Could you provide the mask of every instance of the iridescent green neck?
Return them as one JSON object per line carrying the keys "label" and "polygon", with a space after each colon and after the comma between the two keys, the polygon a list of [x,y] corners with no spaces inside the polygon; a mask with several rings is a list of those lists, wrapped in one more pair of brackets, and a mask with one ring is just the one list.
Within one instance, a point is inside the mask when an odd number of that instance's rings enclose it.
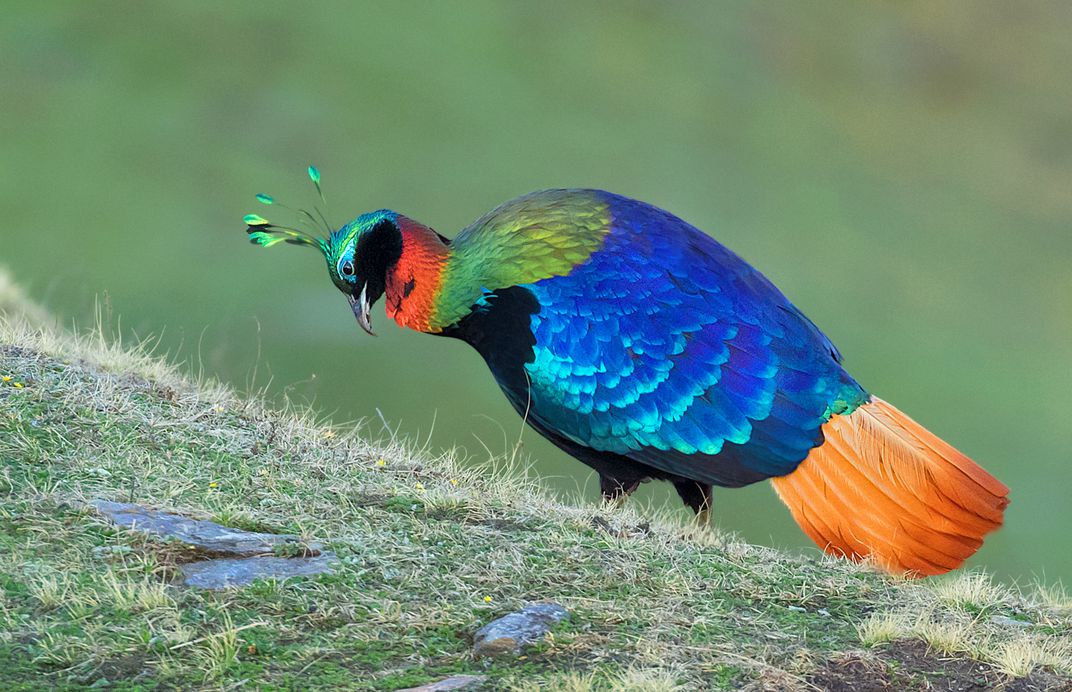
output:
{"label": "iridescent green neck", "polygon": [[459,234],[451,245],[427,331],[438,332],[464,318],[485,294],[504,287],[529,284],[555,276],[567,274],[599,248],[610,227],[608,206],[595,191],[569,190],[549,190],[530,194],[507,202],[475,222]]}

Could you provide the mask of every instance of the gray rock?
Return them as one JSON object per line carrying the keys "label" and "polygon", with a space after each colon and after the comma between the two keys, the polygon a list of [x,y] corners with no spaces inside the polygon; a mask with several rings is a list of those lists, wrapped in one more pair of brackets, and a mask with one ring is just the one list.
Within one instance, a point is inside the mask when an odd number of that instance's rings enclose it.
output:
{"label": "gray rock", "polygon": [[[276,547],[297,544],[300,538],[293,535],[259,533],[226,527],[213,522],[193,519],[175,514],[153,510],[134,504],[95,500],[91,504],[99,512],[120,526],[168,539],[173,539],[212,555],[235,557],[271,555]],[[318,544],[309,544],[307,554],[318,555],[323,547]]]}
{"label": "gray rock", "polygon": [[474,689],[482,685],[486,680],[486,676],[478,675],[457,675],[449,678],[417,687],[403,689],[397,692],[447,692],[457,690],[463,690]]}
{"label": "gray rock", "polygon": [[283,579],[300,576],[310,576],[330,572],[336,559],[333,553],[324,553],[316,557],[283,558],[279,557],[253,557],[242,559],[214,559],[182,565],[181,569],[184,584],[192,587],[216,590],[247,585],[260,578]]}
{"label": "gray rock", "polygon": [[531,603],[520,610],[497,619],[480,628],[474,636],[473,653],[479,656],[519,655],[523,648],[541,641],[554,625],[568,617],[567,609],[556,603]]}
{"label": "gray rock", "polygon": [[1032,622],[1021,620],[1006,616],[1000,615],[995,615],[990,618],[991,623],[1003,626],[1019,628],[1028,628],[1032,626]]}

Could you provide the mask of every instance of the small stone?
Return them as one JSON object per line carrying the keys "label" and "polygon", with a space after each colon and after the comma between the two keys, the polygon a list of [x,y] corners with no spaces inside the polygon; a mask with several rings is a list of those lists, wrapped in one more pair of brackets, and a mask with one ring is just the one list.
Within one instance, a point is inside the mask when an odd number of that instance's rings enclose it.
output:
{"label": "small stone", "polygon": [[264,557],[253,557],[242,559],[228,559],[224,558],[197,562],[181,566],[184,584],[193,587],[214,590],[247,585],[258,579],[269,578],[280,580],[300,576],[311,576],[330,572],[337,558],[331,553],[324,553],[316,557],[298,558]]}
{"label": "small stone", "polygon": [[474,689],[482,685],[486,680],[486,676],[478,675],[457,675],[439,681],[416,687],[399,690],[399,692],[446,692],[458,690],[469,690]]}
{"label": "small stone", "polygon": [[[270,555],[286,546],[298,544],[299,538],[293,535],[251,532],[227,527],[210,521],[198,520],[171,513],[153,510],[134,504],[97,500],[91,503],[96,510],[120,526],[166,539],[173,539],[209,554],[231,557]],[[320,553],[321,545],[309,543],[305,552],[314,556]]]}
{"label": "small stone", "polygon": [[991,623],[1003,626],[1021,628],[1029,628],[1034,623],[1001,615],[995,615],[990,618]]}
{"label": "small stone", "polygon": [[479,656],[519,655],[524,647],[540,642],[554,625],[568,617],[568,610],[559,604],[545,602],[528,604],[520,610],[497,619],[480,628],[474,636],[473,653]]}

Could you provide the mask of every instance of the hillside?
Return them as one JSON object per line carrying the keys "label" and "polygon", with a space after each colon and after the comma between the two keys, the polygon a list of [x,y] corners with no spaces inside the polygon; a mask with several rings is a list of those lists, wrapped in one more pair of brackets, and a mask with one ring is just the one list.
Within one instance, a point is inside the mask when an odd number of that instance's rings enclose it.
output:
{"label": "hillside", "polygon": [[[94,337],[59,333],[0,276],[0,659],[0,688],[9,689],[104,687],[114,689],[267,687],[394,690],[464,673],[486,676],[484,689],[1010,689],[1072,689],[1072,601],[1057,589],[1026,586],[1014,591],[977,572],[922,582],[895,581],[863,567],[821,557],[785,554],[626,508],[570,506],[550,500],[521,475],[490,462],[482,468],[396,440],[377,439],[364,429],[320,423],[313,411],[273,410],[256,396],[241,396],[216,384],[195,381],[157,358]],[[247,530],[298,535],[304,544],[321,543],[338,558],[330,574],[215,591],[182,586],[177,575],[194,557],[184,546],[113,526],[90,507],[95,499],[134,503]],[[569,609],[571,616],[522,658],[478,659],[470,653],[472,634],[482,625],[531,601],[553,600]]]}

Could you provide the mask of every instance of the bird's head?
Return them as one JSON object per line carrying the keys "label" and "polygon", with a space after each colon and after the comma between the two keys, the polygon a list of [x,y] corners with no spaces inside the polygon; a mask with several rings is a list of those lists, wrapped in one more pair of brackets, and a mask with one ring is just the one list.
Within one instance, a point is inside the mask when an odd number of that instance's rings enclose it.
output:
{"label": "bird's head", "polygon": [[372,334],[370,315],[371,307],[386,291],[389,274],[401,259],[403,248],[403,241],[399,214],[388,210],[381,210],[360,216],[330,235],[328,250],[325,254],[330,275],[336,287],[346,295],[359,324],[367,333]]}
{"label": "bird's head", "polygon": [[[427,327],[433,300],[448,241],[430,229],[393,211],[381,210],[364,214],[334,231],[317,208],[315,215],[303,209],[297,211],[301,223],[314,229],[316,234],[297,228],[275,225],[255,213],[244,216],[251,242],[266,247],[283,242],[317,248],[325,256],[330,277],[337,288],[346,295],[353,313],[362,329],[373,335],[370,312],[373,305],[387,293],[387,313],[402,325],[418,329]],[[319,171],[310,165],[309,174],[322,198]],[[270,195],[258,194],[256,199],[264,204],[281,206]],[[319,236],[319,230],[327,230],[327,236]]]}

